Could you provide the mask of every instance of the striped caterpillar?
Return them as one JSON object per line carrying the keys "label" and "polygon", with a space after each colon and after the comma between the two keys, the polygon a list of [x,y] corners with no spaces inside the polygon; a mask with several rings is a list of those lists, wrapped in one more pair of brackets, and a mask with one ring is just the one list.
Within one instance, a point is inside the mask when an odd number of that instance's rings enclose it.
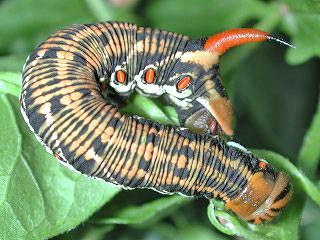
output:
{"label": "striped caterpillar", "polygon": [[[286,44],[262,31],[254,29],[234,29],[202,39],[194,40],[176,33],[155,29],[139,27],[133,24],[118,22],[107,22],[95,24],[74,25],[52,35],[30,54],[23,69],[23,82],[20,100],[22,113],[26,121],[41,143],[62,163],[86,175],[102,179],[129,189],[137,188],[150,188],[163,193],[178,193],[189,196],[200,196],[219,199],[225,203],[226,208],[230,209],[243,219],[256,224],[272,220],[289,201],[291,193],[291,187],[288,176],[281,172],[275,172],[268,163],[256,157],[236,143],[224,141],[220,136],[233,134],[231,105],[221,81],[219,73],[219,58],[225,51],[234,46],[250,42],[273,40]],[[160,124],[137,116],[128,116],[119,112],[118,107],[105,98],[112,91],[123,97],[129,96],[134,90],[149,97],[164,95],[177,111],[180,123],[184,128]]]}

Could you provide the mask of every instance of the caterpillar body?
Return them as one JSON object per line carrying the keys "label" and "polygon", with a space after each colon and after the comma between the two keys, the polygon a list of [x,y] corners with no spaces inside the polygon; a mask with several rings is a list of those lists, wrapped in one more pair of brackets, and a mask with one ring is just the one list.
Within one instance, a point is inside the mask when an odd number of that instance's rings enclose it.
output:
{"label": "caterpillar body", "polygon": [[[256,157],[235,143],[224,141],[219,135],[232,135],[232,109],[219,75],[219,57],[228,49],[236,45],[270,39],[280,41],[261,31],[254,29],[234,29],[199,40],[192,40],[188,37],[176,33],[155,29],[139,27],[133,24],[118,22],[106,22],[102,23],[75,25],[56,32],[30,54],[23,69],[23,82],[20,100],[22,113],[26,121],[41,143],[62,163],[86,175],[102,179],[127,188],[150,188],[163,193],[178,193],[189,196],[200,196],[221,199],[227,207],[246,220],[257,224],[272,220],[289,201],[291,193],[291,187],[288,176],[281,172],[275,172],[268,163]],[[136,116],[128,116],[120,113],[117,106],[106,100],[104,94],[111,89],[121,96],[129,96],[134,90],[149,97],[165,95],[177,111],[182,128],[174,126],[164,125]]]}

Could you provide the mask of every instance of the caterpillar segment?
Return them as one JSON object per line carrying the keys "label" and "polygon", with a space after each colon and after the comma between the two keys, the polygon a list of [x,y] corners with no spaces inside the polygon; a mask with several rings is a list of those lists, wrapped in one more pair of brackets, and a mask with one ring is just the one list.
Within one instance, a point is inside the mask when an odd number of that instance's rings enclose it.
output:
{"label": "caterpillar segment", "polygon": [[[20,99],[22,113],[26,121],[41,143],[62,163],[86,175],[104,180],[130,189],[137,188],[150,188],[163,193],[179,193],[183,195],[221,199],[233,211],[245,220],[258,224],[273,219],[288,202],[291,194],[289,179],[285,173],[276,173],[268,163],[257,158],[238,144],[224,141],[219,135],[232,135],[232,109],[219,75],[219,56],[232,45],[238,45],[231,39],[222,41],[218,47],[210,47],[217,43],[211,38],[194,40],[179,34],[156,29],[138,27],[133,24],[118,22],[106,22],[104,23],[75,25],[57,32],[52,35],[29,55],[23,70],[23,81]],[[182,128],[174,126],[164,125],[136,116],[128,116],[119,112],[118,107],[104,97],[112,90],[121,96],[128,97],[134,90],[149,97],[165,96],[177,110]],[[242,43],[256,40],[248,37]]]}

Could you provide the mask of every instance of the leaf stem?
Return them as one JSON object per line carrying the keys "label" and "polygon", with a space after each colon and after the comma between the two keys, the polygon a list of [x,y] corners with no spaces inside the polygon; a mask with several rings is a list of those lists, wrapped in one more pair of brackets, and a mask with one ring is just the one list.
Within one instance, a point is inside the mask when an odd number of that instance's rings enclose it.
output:
{"label": "leaf stem", "polygon": [[304,137],[304,139],[298,155],[297,165],[302,169],[309,178],[313,179],[316,173],[317,166],[319,162],[320,158],[320,95],[319,98],[317,109],[310,126]]}

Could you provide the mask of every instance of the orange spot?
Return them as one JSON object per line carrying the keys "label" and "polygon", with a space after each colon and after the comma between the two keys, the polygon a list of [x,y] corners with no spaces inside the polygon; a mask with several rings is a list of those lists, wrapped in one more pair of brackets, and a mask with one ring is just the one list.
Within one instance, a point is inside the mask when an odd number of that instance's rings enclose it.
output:
{"label": "orange spot", "polygon": [[177,89],[181,91],[186,89],[190,83],[191,82],[191,78],[190,76],[186,76],[182,78],[177,84]]}
{"label": "orange spot", "polygon": [[148,69],[145,75],[145,81],[149,84],[153,83],[155,79],[155,73],[154,69],[150,68],[151,69]]}
{"label": "orange spot", "polygon": [[138,179],[142,179],[141,178],[145,177],[146,173],[146,171],[142,169],[139,169],[136,175],[137,180]]}
{"label": "orange spot", "polygon": [[187,159],[185,155],[181,155],[178,160],[177,165],[178,168],[180,169],[184,168],[187,162]]}
{"label": "orange spot", "polygon": [[68,105],[72,102],[71,99],[70,95],[68,95],[70,94],[66,95],[61,98],[60,99],[60,103],[63,105]]}
{"label": "orange spot", "polygon": [[247,28],[240,28],[236,29],[233,29],[222,32],[214,35],[208,38],[204,45],[204,49],[207,51],[220,53],[218,54],[222,54],[229,49],[235,46],[240,45],[251,42],[261,42],[267,40],[270,35],[267,33],[263,31],[257,29]]}
{"label": "orange spot", "polygon": [[175,185],[179,183],[180,178],[176,176],[174,176],[172,183],[173,184]]}
{"label": "orange spot", "polygon": [[228,135],[233,135],[232,116],[232,106],[230,102],[231,101],[226,98],[220,97],[220,98],[208,101],[213,115],[224,132]]}
{"label": "orange spot", "polygon": [[261,161],[260,161],[258,165],[259,167],[260,168],[265,170],[266,168],[267,170],[267,164],[265,162]]}
{"label": "orange spot", "polygon": [[62,157],[61,158],[58,154],[54,153],[55,158],[61,161],[63,160]]}
{"label": "orange spot", "polygon": [[119,69],[116,73],[116,78],[117,82],[121,83],[125,83],[126,81],[126,73],[124,71],[120,70]]}

